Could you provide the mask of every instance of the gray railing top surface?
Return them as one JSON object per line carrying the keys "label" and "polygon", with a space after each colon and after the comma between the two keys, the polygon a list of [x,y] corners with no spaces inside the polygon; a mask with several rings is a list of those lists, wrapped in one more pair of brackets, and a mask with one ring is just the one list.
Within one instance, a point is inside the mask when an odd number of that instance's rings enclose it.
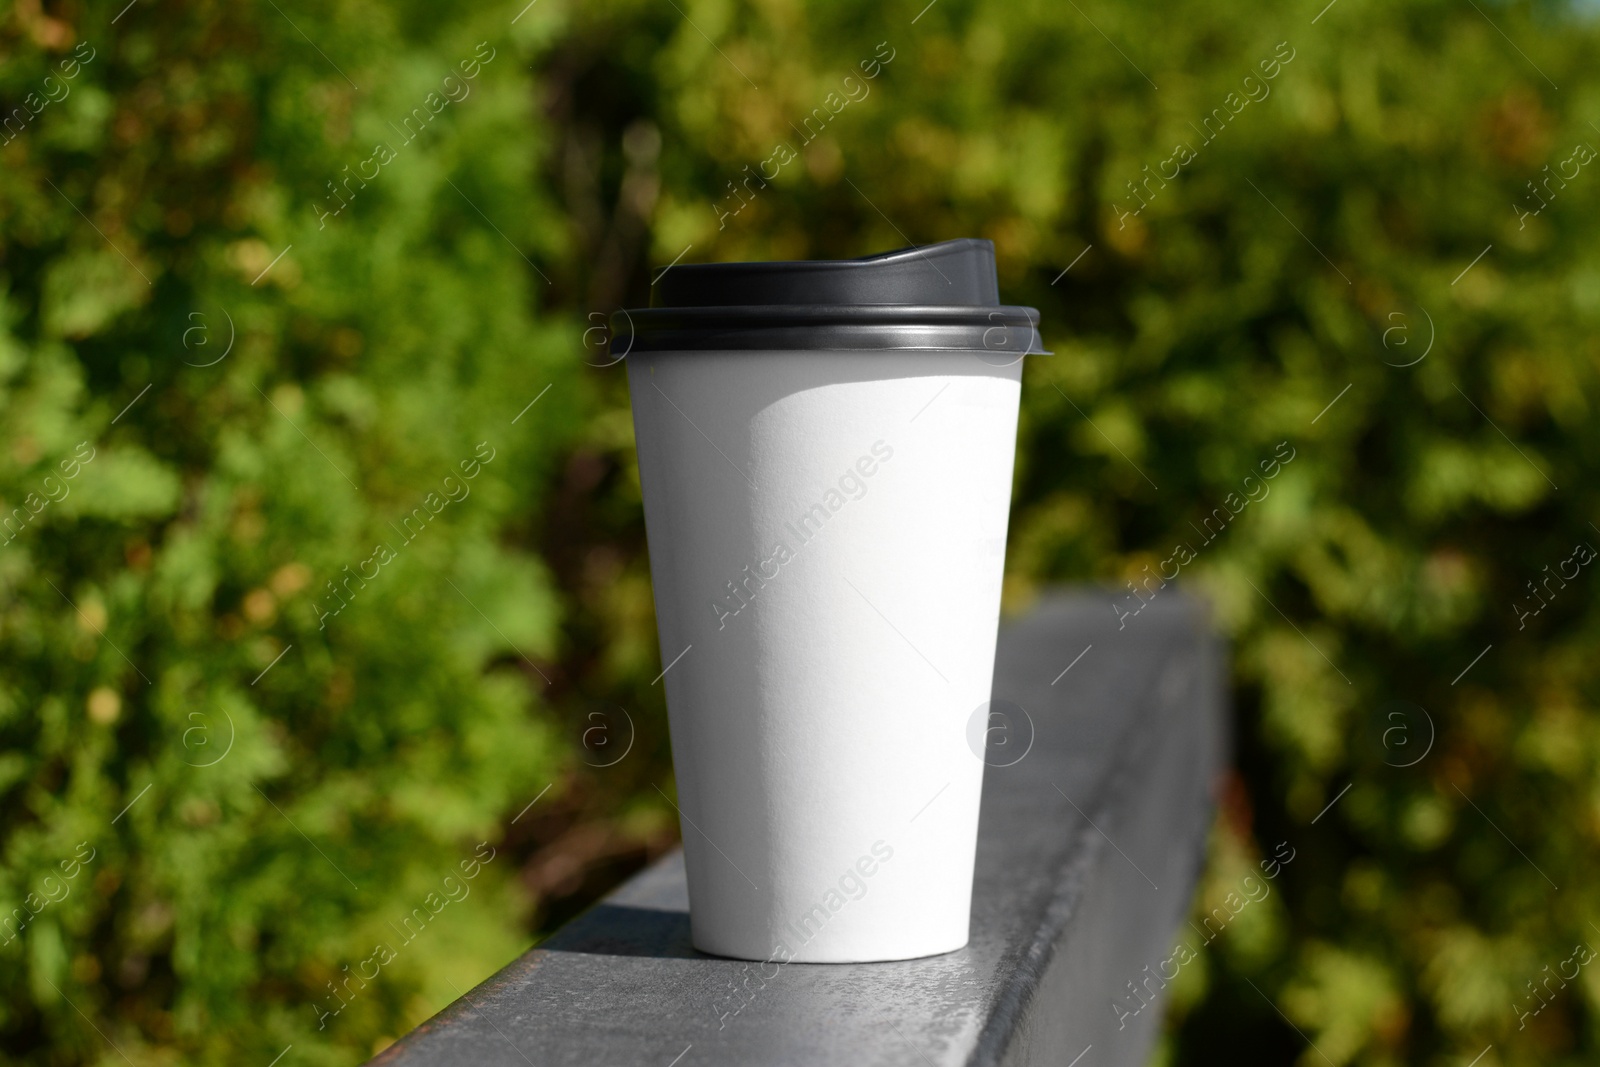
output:
{"label": "gray railing top surface", "polygon": [[662,1067],[774,1064],[876,1063],[928,1067],[1080,1062],[1078,1067],[1144,1063],[1159,1018],[1159,987],[1144,969],[1162,960],[1194,889],[1226,738],[1221,650],[1198,603],[1165,589],[1137,615],[1120,618],[1110,605],[1117,595],[1096,590],[1053,595],[1001,630],[993,697],[1019,705],[1032,725],[1031,749],[1008,767],[1022,738],[1014,730],[1006,756],[992,752],[984,783],[970,943],[960,951],[928,959],[878,964],[760,964],[710,957],[691,948],[682,854],[661,860],[384,1052],[374,1063],[395,1067],[468,1064],[543,1067],[652,1064]]}

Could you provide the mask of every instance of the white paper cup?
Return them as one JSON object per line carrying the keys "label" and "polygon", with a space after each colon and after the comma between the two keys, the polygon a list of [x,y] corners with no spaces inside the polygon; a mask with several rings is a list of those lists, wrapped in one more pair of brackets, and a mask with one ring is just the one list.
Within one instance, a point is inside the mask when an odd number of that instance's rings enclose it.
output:
{"label": "white paper cup", "polygon": [[719,955],[779,962],[855,962],[911,958],[955,950],[967,942],[983,762],[967,741],[973,711],[990,699],[1022,369],[1021,360],[965,351],[841,351],[765,349],[634,351],[627,358],[696,948]]}

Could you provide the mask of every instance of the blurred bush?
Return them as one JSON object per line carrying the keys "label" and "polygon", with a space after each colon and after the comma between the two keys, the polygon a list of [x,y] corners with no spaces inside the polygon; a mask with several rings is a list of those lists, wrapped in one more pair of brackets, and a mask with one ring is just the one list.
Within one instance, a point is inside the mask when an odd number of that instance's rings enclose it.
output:
{"label": "blurred bush", "polygon": [[1595,25],[1589,7],[1349,0],[1269,11],[1208,5],[838,4],[385,5],[32,3],[0,15],[0,517],[0,923],[0,983],[0,1035],[15,1062],[266,1062],[291,1043],[297,1063],[351,1063],[416,1024],[671,839],[667,752],[625,385],[591,329],[616,307],[646,304],[654,270],[674,260],[847,256],[966,234],[995,241],[1007,299],[1040,307],[1053,356],[1028,363],[1006,597],[1015,612],[1049,582],[1099,580],[1127,627],[1165,574],[1208,593],[1236,651],[1239,775],[1224,792],[1199,914],[1287,841],[1296,858],[1176,983],[1164,1063],[1223,1062],[1247,1035],[1258,1063],[1469,1063],[1585,1063],[1596,1050],[1600,979],[1546,980],[1595,937],[1597,612],[1578,544],[1599,545],[1593,483],[1600,268],[1592,223],[1600,181],[1577,146],[1600,144]]}
{"label": "blurred bush", "polygon": [[[323,10],[139,4],[122,11],[17,4],[5,15],[4,101],[22,106],[36,90],[59,95],[2,148],[4,335],[0,350],[0,494],[13,523],[0,550],[4,841],[0,904],[22,918],[0,932],[0,1031],[21,1062],[121,1061],[79,1011],[134,1061],[266,1062],[292,1042],[297,1062],[345,1063],[445,1002],[527,941],[512,859],[491,860],[468,882],[461,869],[501,843],[501,825],[550,781],[559,756],[549,723],[529,713],[544,685],[528,658],[555,655],[561,607],[548,569],[511,534],[534,514],[584,407],[569,318],[542,313],[529,263],[557,208],[531,191],[539,141],[522,62],[502,31],[443,13],[348,4]],[[57,902],[60,868],[82,841],[93,854]],[[396,931],[416,907],[444,928]],[[88,456],[70,481],[59,467],[83,442]],[[85,59],[69,80],[59,65],[81,42]],[[393,146],[393,161],[369,166],[378,142]]]}

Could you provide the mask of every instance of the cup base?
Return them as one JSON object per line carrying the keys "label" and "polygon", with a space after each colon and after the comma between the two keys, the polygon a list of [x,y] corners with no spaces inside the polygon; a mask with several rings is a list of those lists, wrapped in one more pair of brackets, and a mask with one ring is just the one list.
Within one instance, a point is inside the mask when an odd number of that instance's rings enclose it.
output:
{"label": "cup base", "polygon": [[734,950],[726,946],[714,946],[703,944],[697,939],[691,939],[694,949],[706,955],[730,959],[779,964],[795,963],[812,964],[851,964],[896,962],[935,957],[961,950],[967,946],[969,938],[964,934],[958,943],[943,945],[920,946],[899,951],[851,951],[847,949],[807,952],[804,948],[784,959],[773,953],[752,954]]}

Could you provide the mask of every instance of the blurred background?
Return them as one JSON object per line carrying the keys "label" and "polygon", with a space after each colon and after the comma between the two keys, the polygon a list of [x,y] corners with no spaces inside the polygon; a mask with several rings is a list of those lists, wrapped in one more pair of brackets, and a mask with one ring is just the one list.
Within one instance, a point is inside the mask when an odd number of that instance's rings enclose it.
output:
{"label": "blurred background", "polygon": [[[1187,542],[1180,583],[1207,595],[1234,650],[1237,770],[1222,792],[1197,921],[1287,842],[1295,858],[1174,984],[1159,1063],[1421,1064],[1558,1064],[1594,1063],[1600,1051],[1600,934],[1596,583],[1600,288],[1600,11],[1585,2],[1299,0],[1287,5],[941,0],[866,6],[819,0],[443,3],[10,0],[0,10],[0,1058],[14,1064],[263,1064],[354,1065],[386,1046],[676,842],[670,761],[625,375],[604,346],[609,312],[648,304],[651,281],[671,262],[853,256],[963,235],[993,240],[1007,301],[1039,307],[1051,356],[1027,361],[1005,591],[1013,615],[1051,583],[1105,583],[1109,611]],[[426,927],[387,960],[372,949],[421,906]],[[1287,454],[1266,496],[1242,479]],[[333,982],[380,972],[341,998]]]}

